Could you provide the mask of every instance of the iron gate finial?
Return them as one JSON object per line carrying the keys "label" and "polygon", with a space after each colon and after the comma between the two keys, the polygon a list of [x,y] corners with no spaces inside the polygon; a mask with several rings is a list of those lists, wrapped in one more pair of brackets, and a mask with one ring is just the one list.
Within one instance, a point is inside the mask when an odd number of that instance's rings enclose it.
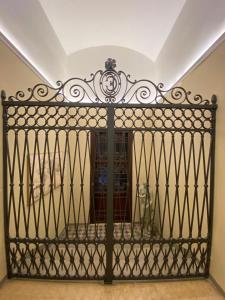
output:
{"label": "iron gate finial", "polygon": [[215,105],[217,104],[217,97],[214,93],[211,98],[211,102],[214,106]]}
{"label": "iron gate finial", "polygon": [[3,90],[1,90],[1,99],[2,101],[6,100],[6,92]]}
{"label": "iron gate finial", "polygon": [[106,62],[105,61],[105,66],[106,70],[114,70],[116,67],[116,60],[111,58],[108,58]]}

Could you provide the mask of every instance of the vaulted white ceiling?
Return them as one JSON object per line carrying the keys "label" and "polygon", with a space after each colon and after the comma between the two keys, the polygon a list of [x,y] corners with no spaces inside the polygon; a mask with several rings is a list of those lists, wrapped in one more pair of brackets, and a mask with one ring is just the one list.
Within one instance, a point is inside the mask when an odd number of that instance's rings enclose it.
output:
{"label": "vaulted white ceiling", "polygon": [[101,0],[90,1],[78,0],[39,0],[47,16],[50,23],[67,55],[71,54],[82,49],[105,45],[115,45],[132,49],[145,55],[153,61],[155,61],[167,38],[175,22],[183,7],[185,0],[124,0],[115,0],[111,1]]}
{"label": "vaulted white ceiling", "polygon": [[117,59],[118,69],[122,69],[138,78],[143,77],[148,78],[156,82],[164,82],[168,87],[181,78],[191,67],[203,57],[221,40],[225,38],[225,0],[101,0],[90,1],[80,0],[0,0],[0,37],[6,42],[42,76],[52,83],[59,79],[64,80],[72,76],[86,76],[100,68],[104,68],[104,62],[109,56]]}

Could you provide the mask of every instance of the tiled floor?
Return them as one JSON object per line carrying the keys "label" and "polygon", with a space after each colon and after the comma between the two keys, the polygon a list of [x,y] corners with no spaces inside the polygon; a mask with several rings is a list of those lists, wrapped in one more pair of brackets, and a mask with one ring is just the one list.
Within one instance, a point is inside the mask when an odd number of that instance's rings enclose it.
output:
{"label": "tiled floor", "polygon": [[171,282],[129,283],[115,283],[112,285],[105,285],[102,283],[92,282],[94,283],[63,282],[35,281],[13,280],[7,280],[0,286],[0,300],[80,300],[132,300],[181,300],[214,300],[225,299],[210,281],[204,280]]}
{"label": "tiled floor", "polygon": [[[68,239],[72,240],[76,239],[83,240],[88,238],[90,240],[104,240],[106,237],[106,223],[98,223],[96,224],[68,224]],[[114,223],[113,226],[114,229],[113,234],[115,241],[120,239],[125,240],[137,240],[148,239],[152,237],[156,238],[157,236],[153,230],[141,229],[141,225],[138,223]],[[59,238],[66,238],[66,229],[64,229]]]}
{"label": "tiled floor", "polygon": [[[64,229],[61,234],[59,240],[62,239],[62,242],[45,244],[35,247],[30,243],[29,252],[22,242],[18,251],[18,245],[13,244],[12,251],[12,263],[12,272],[15,274],[30,274],[34,276],[38,274],[63,277],[68,276],[72,278],[85,278],[85,276],[92,278],[104,278],[106,265],[106,227],[104,223],[90,224],[86,226],[83,224],[70,224],[67,229]],[[148,242],[152,233],[147,230],[142,232],[140,224],[122,223],[114,223],[113,267],[113,272],[114,278],[125,277],[139,278],[141,275],[145,278],[172,275],[184,274],[192,275],[199,274],[203,275],[206,261],[206,247],[204,243],[182,244],[170,244],[166,242]],[[72,242],[65,243],[64,238]],[[80,242],[71,243],[76,240]],[[153,238],[158,238],[155,234]],[[88,244],[84,242],[88,240]]]}

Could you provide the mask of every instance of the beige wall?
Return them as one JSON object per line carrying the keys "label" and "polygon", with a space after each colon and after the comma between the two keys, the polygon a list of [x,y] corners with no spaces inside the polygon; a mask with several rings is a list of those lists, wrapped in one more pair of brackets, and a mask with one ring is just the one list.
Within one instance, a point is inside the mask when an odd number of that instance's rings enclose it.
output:
{"label": "beige wall", "polygon": [[[18,151],[15,151],[16,140],[15,130],[9,130],[8,134],[9,156],[9,160],[11,163],[11,170],[13,169],[12,165],[15,157],[13,177],[13,189],[11,194],[8,188],[8,203],[14,203],[14,205],[10,205],[9,234],[11,238],[16,237],[16,225],[15,220],[17,220],[19,235],[22,239],[26,237],[26,229],[24,220],[29,221],[28,230],[28,234],[30,238],[36,238],[35,219],[39,219],[37,232],[40,238],[44,238],[48,233],[48,237],[52,238],[61,233],[65,226],[66,221],[68,217],[67,211],[68,187],[67,172],[68,174],[68,157],[67,153],[65,154],[65,134],[59,133],[59,143],[57,143],[55,131],[51,129],[47,136],[44,131],[39,131],[37,136],[33,130],[28,132],[28,145],[25,141],[25,131],[21,129],[18,133]],[[60,186],[54,187],[50,191],[45,193],[43,198],[39,201],[33,201],[32,196],[29,190],[30,175],[28,172],[28,160],[31,169],[39,170],[39,153],[41,159],[44,160],[44,153],[46,153],[45,158],[45,168],[48,164],[47,160],[49,156],[53,163],[54,153],[60,155],[61,167],[64,173],[63,179],[65,203],[62,198]],[[22,170],[23,162],[24,162],[23,178],[20,178],[19,170]],[[8,169],[8,187],[10,178],[9,167]],[[47,234],[46,232],[45,221],[48,225]],[[65,155],[65,168],[63,168],[64,158],[64,153]],[[43,168],[43,161],[40,161],[41,169]],[[23,184],[22,190],[20,187],[20,180]],[[38,147],[35,141],[35,135],[37,139]],[[46,141],[48,141],[48,145],[46,148]],[[61,147],[59,152],[57,146]],[[54,213],[53,210],[53,200],[54,202]],[[29,205],[30,201],[34,204]],[[10,118],[8,121],[10,126]],[[50,183],[48,180],[46,184]]]}
{"label": "beige wall", "polygon": [[[160,162],[159,183],[159,199],[161,210],[161,219],[163,219],[163,210],[165,215],[164,225],[162,229],[162,237],[167,238],[171,237],[178,238],[181,236],[188,239],[191,235],[194,239],[200,236],[205,238],[208,234],[208,225],[206,200],[210,193],[210,178],[206,179],[205,172],[210,159],[209,152],[210,152],[211,136],[207,133],[203,134],[196,132],[182,132],[176,131],[172,138],[171,132],[163,133],[163,136],[158,136],[156,147],[156,154],[157,166]],[[166,192],[166,171],[168,178],[168,196]],[[165,150],[160,150],[164,140]],[[205,184],[208,184],[207,193],[205,191]],[[196,183],[198,185],[197,194],[195,187]],[[192,246],[195,248],[196,244]]]}
{"label": "beige wall", "polygon": [[[1,63],[0,78],[0,90],[4,89],[7,93],[7,95],[14,95],[16,91],[21,90],[25,91],[28,87],[36,84],[42,80],[10,50],[4,43],[0,41],[0,59]],[[0,150],[0,172],[1,176],[0,187],[0,280],[3,279],[6,274],[5,253],[4,237],[3,220],[3,192],[2,169],[2,142],[0,142],[1,147]],[[2,107],[0,107],[0,137],[0,141],[2,141]]]}
{"label": "beige wall", "polygon": [[181,83],[186,89],[192,91],[193,94],[201,94],[206,98],[210,98],[213,93],[218,97],[217,124],[216,135],[216,160],[215,183],[214,216],[213,238],[212,247],[212,252],[210,273],[221,287],[225,290],[225,240],[224,238],[225,222],[225,157],[224,153],[225,149],[225,120],[224,122],[225,114],[225,42],[223,42],[205,61],[188,75]]}

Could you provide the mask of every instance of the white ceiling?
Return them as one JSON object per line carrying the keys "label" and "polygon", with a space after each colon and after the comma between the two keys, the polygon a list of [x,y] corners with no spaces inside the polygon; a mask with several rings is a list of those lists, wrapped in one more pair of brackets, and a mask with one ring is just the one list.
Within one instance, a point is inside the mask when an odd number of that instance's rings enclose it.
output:
{"label": "white ceiling", "polygon": [[225,0],[91,0],[87,1],[83,0],[0,0],[0,38],[7,42],[26,61],[43,77],[53,84],[58,80],[65,81],[68,77],[77,76],[85,77],[103,67],[105,61],[108,57],[117,58],[118,69],[122,69],[139,79],[143,77],[148,78],[157,83],[164,82],[167,88],[180,79],[195,63],[200,61],[217,43],[225,38]]}
{"label": "white ceiling", "polygon": [[185,0],[112,0],[97,0],[93,1],[75,0],[39,0],[47,16],[50,23],[67,55],[86,48],[107,45],[115,45],[132,49],[145,55],[154,62],[161,50],[184,5]]}

